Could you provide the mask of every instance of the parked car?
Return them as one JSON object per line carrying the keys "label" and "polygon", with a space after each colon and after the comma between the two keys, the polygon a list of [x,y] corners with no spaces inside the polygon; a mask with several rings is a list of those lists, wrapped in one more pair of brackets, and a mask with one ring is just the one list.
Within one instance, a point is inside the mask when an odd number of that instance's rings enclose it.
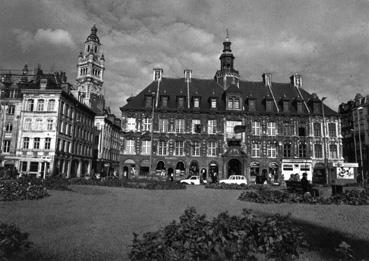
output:
{"label": "parked car", "polygon": [[[200,177],[198,176],[192,176],[187,179],[184,179],[179,182],[182,183],[192,185],[199,185],[201,184],[200,179]],[[206,183],[206,180],[203,180],[203,183]]]}
{"label": "parked car", "polygon": [[220,184],[230,184],[247,185],[247,180],[245,176],[239,175],[230,175],[228,179],[224,179],[219,181]]}

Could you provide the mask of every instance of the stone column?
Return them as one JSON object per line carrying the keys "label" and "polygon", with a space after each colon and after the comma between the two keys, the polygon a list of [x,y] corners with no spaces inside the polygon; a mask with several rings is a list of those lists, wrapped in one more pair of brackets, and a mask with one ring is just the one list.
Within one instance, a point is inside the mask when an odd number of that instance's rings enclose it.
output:
{"label": "stone column", "polygon": [[90,176],[91,174],[92,162],[91,158],[89,161],[88,159],[88,166],[86,172],[87,170],[87,175]]}
{"label": "stone column", "polygon": [[82,165],[82,160],[81,159],[79,160],[78,161],[77,176],[79,179],[81,177]]}
{"label": "stone column", "polygon": [[72,161],[71,159],[68,163],[67,168],[67,178],[70,178],[71,174],[71,169]]}

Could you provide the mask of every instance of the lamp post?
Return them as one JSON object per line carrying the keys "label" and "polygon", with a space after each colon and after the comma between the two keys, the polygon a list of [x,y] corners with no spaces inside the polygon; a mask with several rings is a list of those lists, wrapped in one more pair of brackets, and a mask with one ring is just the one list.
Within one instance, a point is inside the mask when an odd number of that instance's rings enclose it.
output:
{"label": "lamp post", "polygon": [[358,131],[359,137],[359,143],[360,161],[360,168],[362,180],[362,181],[364,185],[364,181],[363,164],[362,148],[361,131],[361,126],[360,128],[361,122],[361,118],[359,113],[359,109],[360,111],[364,108],[360,106],[361,107],[356,108],[357,116]]}
{"label": "lamp post", "polygon": [[327,147],[326,140],[326,131],[325,114],[324,104],[323,101],[328,97],[322,97],[321,102],[322,109],[323,125],[323,141],[324,159],[324,164],[326,180],[326,184],[328,185],[329,183],[328,166]]}
{"label": "lamp post", "polygon": [[150,138],[151,142],[150,155],[150,163],[149,174],[152,175],[152,166],[153,148],[153,132],[154,122],[155,104],[155,92],[152,92],[152,108],[151,121]]}

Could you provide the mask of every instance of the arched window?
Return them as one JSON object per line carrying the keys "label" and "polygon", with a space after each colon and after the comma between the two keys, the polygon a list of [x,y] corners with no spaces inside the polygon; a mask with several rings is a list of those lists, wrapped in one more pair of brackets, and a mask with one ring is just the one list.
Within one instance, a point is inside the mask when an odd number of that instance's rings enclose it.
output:
{"label": "arched window", "polygon": [[44,109],[44,100],[43,99],[39,99],[37,105],[37,111],[43,111]]}
{"label": "arched window", "polygon": [[32,122],[31,118],[26,118],[24,122],[24,130],[31,130],[31,126]]}
{"label": "arched window", "polygon": [[27,110],[29,111],[33,111],[34,109],[34,100],[32,99],[28,99],[27,104]]}
{"label": "arched window", "polygon": [[54,111],[55,107],[55,101],[56,100],[52,99],[48,101],[48,105],[47,110],[50,111]]}

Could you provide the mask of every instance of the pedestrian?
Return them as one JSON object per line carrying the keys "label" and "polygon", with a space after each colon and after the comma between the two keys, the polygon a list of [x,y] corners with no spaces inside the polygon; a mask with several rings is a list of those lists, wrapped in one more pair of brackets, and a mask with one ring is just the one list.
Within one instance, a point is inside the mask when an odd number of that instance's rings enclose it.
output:
{"label": "pedestrian", "polygon": [[173,172],[170,174],[170,179],[172,183],[174,181],[174,177]]}
{"label": "pedestrian", "polygon": [[303,176],[300,182],[301,182],[301,186],[304,194],[307,192],[309,192],[311,188],[310,184],[307,178],[307,173],[303,173]]}

